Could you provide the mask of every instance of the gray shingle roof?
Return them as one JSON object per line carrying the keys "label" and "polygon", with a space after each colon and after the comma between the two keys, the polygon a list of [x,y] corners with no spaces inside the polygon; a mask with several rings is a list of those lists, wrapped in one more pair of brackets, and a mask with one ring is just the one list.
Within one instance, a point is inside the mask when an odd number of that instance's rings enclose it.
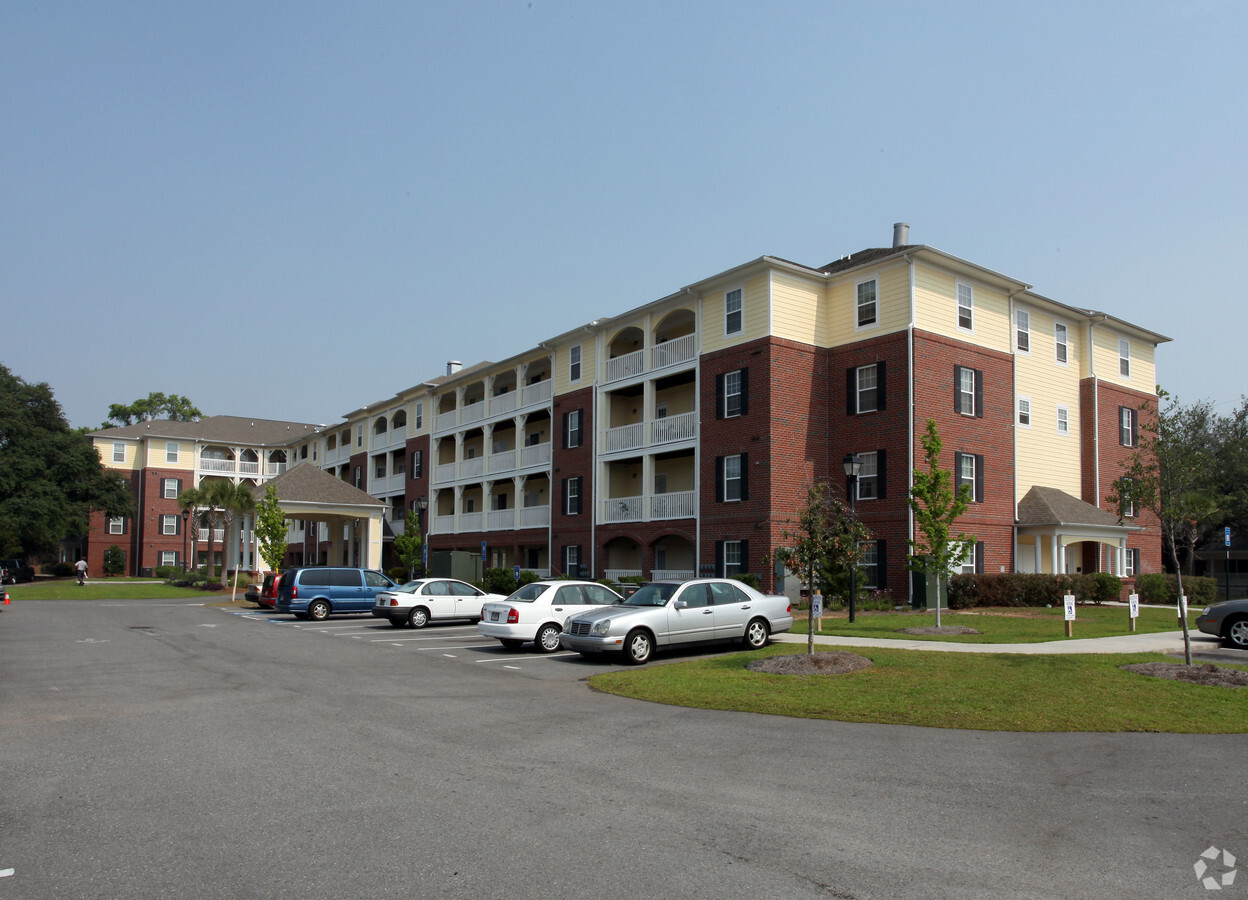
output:
{"label": "gray shingle roof", "polygon": [[252,487],[251,492],[257,500],[264,498],[268,484],[272,484],[276,490],[279,501],[321,504],[385,507],[387,505],[367,493],[311,464],[304,463],[293,467],[266,483]]}
{"label": "gray shingle roof", "polygon": [[1018,524],[1023,525],[1075,525],[1122,526],[1118,516],[1083,501],[1055,488],[1042,486],[1032,487],[1018,505]]}
{"label": "gray shingle roof", "polygon": [[158,419],[126,426],[105,429],[91,433],[91,437],[141,439],[147,437],[165,439],[174,439],[253,446],[285,446],[303,440],[326,428],[315,424],[220,415],[208,417],[195,422],[186,422]]}
{"label": "gray shingle roof", "polygon": [[832,273],[853,268],[886,258],[891,256],[898,255],[918,249],[924,245],[903,245],[898,247],[878,248],[869,248],[832,262],[819,269],[826,273]]}

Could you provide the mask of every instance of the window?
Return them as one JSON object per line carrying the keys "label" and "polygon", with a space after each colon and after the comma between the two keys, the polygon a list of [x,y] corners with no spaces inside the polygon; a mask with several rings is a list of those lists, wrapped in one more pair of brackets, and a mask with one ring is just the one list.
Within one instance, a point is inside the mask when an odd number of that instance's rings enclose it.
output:
{"label": "window", "polygon": [[363,447],[364,427],[362,423],[357,425],[357,434],[356,447]]}
{"label": "window", "polygon": [[667,546],[663,543],[655,544],[654,553],[654,569],[661,570],[667,569]]}
{"label": "window", "polygon": [[163,567],[172,567],[177,565],[177,551],[161,551],[160,556],[160,565]]}
{"label": "window", "polygon": [[716,418],[721,419],[745,415],[748,411],[748,369],[745,368],[716,376]]}
{"label": "window", "polygon": [[125,521],[123,517],[110,517],[108,521],[108,534],[124,534],[124,523]]}
{"label": "window", "polygon": [[959,545],[963,552],[960,562],[953,563],[950,574],[974,574],[983,572],[984,546],[982,542],[967,542]]}
{"label": "window", "polygon": [[564,568],[566,574],[574,575],[579,575],[580,569],[580,545],[570,545],[564,547]]}
{"label": "window", "polygon": [[955,490],[960,492],[962,483],[972,486],[970,497],[973,502],[983,502],[984,496],[984,457],[980,455],[963,453],[955,453]]}
{"label": "window", "polygon": [[582,446],[582,410],[578,408],[563,414],[564,449],[572,449]]}
{"label": "window", "polygon": [[563,479],[562,483],[563,491],[563,510],[565,515],[576,515],[582,512],[581,491],[581,476]]}
{"label": "window", "polygon": [[114,462],[125,462],[125,444],[121,442],[114,442],[113,445],[112,458]]}
{"label": "window", "polygon": [[419,429],[423,427],[423,401],[417,401],[415,408],[415,413],[414,424],[416,429]]}
{"label": "window", "polygon": [[354,466],[353,481],[354,486],[358,488],[361,487],[362,473],[361,466]]}
{"label": "window", "polygon": [[1119,513],[1121,517],[1133,517],[1136,515],[1134,506],[1134,502],[1131,479],[1127,478],[1123,478],[1120,482],[1119,503]]}
{"label": "window", "polygon": [[506,494],[491,494],[491,508],[496,511],[500,511],[508,509],[508,498]]}
{"label": "window", "polygon": [[744,570],[743,565],[741,541],[723,541],[723,577],[731,577],[739,574]]}
{"label": "window", "polygon": [[1067,364],[1068,360],[1068,330],[1066,325],[1060,322],[1055,324],[1054,328],[1055,342],[1055,354],[1056,362],[1063,365]]}
{"label": "window", "polygon": [[580,344],[569,347],[569,381],[576,382],[581,380],[582,348]]}
{"label": "window", "polygon": [[668,417],[668,406],[666,402],[660,402],[655,404],[655,419],[663,419]]}
{"label": "window", "polygon": [[745,485],[745,462],[747,454],[717,457],[717,500],[723,502],[744,500],[748,497]]}
{"label": "window", "polygon": [[954,369],[955,393],[955,411],[962,415],[978,417],[983,417],[983,374],[981,370],[955,365]]}
{"label": "window", "polygon": [[1126,577],[1133,577],[1140,572],[1140,549],[1136,548],[1126,548],[1124,556],[1124,570],[1123,575]]}
{"label": "window", "polygon": [[1119,363],[1120,375],[1125,378],[1130,378],[1131,371],[1131,357],[1130,342],[1126,339],[1119,339]]}
{"label": "window", "polygon": [[[656,472],[654,478],[654,494],[664,494],[668,493],[668,477],[666,472]],[[666,568],[663,566],[657,566],[660,568]]]}
{"label": "window", "polygon": [[181,488],[181,481],[178,479],[163,479],[162,484],[162,495],[164,499],[175,499],[179,496]]}
{"label": "window", "polygon": [[957,295],[958,318],[957,323],[959,328],[968,331],[973,330],[973,288],[969,285],[958,283],[956,287]]}
{"label": "window", "polygon": [[166,442],[166,462],[170,463],[174,463],[178,462],[179,454],[179,444],[176,442]]}
{"label": "window", "polygon": [[742,289],[738,288],[725,293],[725,335],[739,334],[743,329],[743,294]]}
{"label": "window", "polygon": [[857,328],[872,327],[878,323],[877,296],[877,282],[874,278],[866,281],[858,283],[856,304],[857,310]]}
{"label": "window", "polygon": [[164,535],[175,535],[179,534],[179,515],[174,515],[166,514],[161,516],[161,533]]}
{"label": "window", "polygon": [[1031,424],[1031,402],[1029,398],[1023,397],[1018,397],[1017,422],[1018,426],[1024,428],[1030,428]]}
{"label": "window", "polygon": [[885,410],[886,367],[883,361],[874,364],[847,369],[847,414],[852,415]]}
{"label": "window", "polygon": [[883,541],[866,541],[861,544],[861,558],[859,568],[863,581],[863,588],[881,590],[880,580],[883,574],[881,563]]}
{"label": "window", "polygon": [[475,497],[464,497],[462,501],[464,513],[472,513],[476,512],[475,501]]}
{"label": "window", "polygon": [[1057,433],[1060,435],[1069,435],[1069,409],[1065,406],[1057,406]]}
{"label": "window", "polygon": [[387,468],[385,458],[384,456],[378,456],[374,458],[374,477],[380,479],[386,477]]}
{"label": "window", "polygon": [[861,465],[856,487],[856,499],[863,500],[880,499],[884,497],[884,473],[885,449],[857,454]]}
{"label": "window", "polygon": [[1030,353],[1030,348],[1029,313],[1025,310],[1018,309],[1015,313],[1016,343],[1016,349],[1022,353]]}
{"label": "window", "polygon": [[411,478],[415,479],[423,477],[423,450],[414,450],[411,455]]}
{"label": "window", "polygon": [[1129,407],[1119,407],[1120,445],[1127,447],[1133,447],[1137,445],[1138,439],[1138,426],[1137,411]]}

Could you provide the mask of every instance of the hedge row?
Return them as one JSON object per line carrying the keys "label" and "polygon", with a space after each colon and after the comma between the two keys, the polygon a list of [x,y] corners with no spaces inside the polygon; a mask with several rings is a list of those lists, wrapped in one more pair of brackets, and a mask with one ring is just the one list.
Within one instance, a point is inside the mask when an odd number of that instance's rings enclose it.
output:
{"label": "hedge row", "polygon": [[1098,572],[1085,574],[1026,574],[1020,573],[955,575],[949,579],[949,608],[954,609],[967,609],[979,607],[1032,607],[1061,606],[1065,594],[1074,594],[1078,603],[1100,603],[1121,599],[1122,580],[1109,573]]}
{"label": "hedge row", "polygon": [[[1176,604],[1178,595],[1178,580],[1174,574],[1150,573],[1137,576],[1137,589],[1142,603]],[[1188,607],[1204,606],[1217,601],[1219,586],[1218,579],[1207,577],[1183,576],[1183,590],[1188,599]]]}

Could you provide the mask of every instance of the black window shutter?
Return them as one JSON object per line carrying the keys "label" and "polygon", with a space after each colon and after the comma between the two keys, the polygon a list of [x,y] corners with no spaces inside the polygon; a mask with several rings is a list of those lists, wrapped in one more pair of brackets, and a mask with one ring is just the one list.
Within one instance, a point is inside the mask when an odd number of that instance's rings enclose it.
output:
{"label": "black window shutter", "polygon": [[976,502],[984,502],[984,457],[981,455],[975,455],[975,482],[974,489]]}
{"label": "black window shutter", "polygon": [[880,361],[876,363],[877,377],[877,402],[876,406],[877,410],[882,411],[886,409],[886,365],[884,361]]}
{"label": "black window shutter", "polygon": [[182,478],[176,480],[177,490],[177,494],[180,496],[182,492],[183,484]]}
{"label": "black window shutter", "polygon": [[855,415],[857,411],[857,371],[855,367],[851,367],[846,370],[846,405],[847,415]]}
{"label": "black window shutter", "polygon": [[982,574],[985,570],[985,546],[983,541],[977,541],[975,547],[975,573]]}
{"label": "black window shutter", "polygon": [[1131,446],[1138,446],[1138,410],[1130,410],[1131,420]]}
{"label": "black window shutter", "polygon": [[582,513],[583,491],[582,477],[578,476],[575,479],[577,489],[574,504],[575,508],[573,511],[577,514]]}
{"label": "black window shutter", "polygon": [[577,428],[576,433],[576,440],[575,447],[579,447],[584,444],[585,428],[585,418],[583,408],[577,408],[576,413]]}
{"label": "black window shutter", "polygon": [[582,545],[574,545],[577,559],[577,571],[573,573],[576,577],[581,578],[581,571],[585,565],[583,561],[582,549]]}
{"label": "black window shutter", "polygon": [[740,377],[739,381],[740,389],[740,415],[745,416],[748,411],[748,375],[749,371],[748,367],[743,367],[740,371]]}
{"label": "black window shutter", "polygon": [[562,449],[569,449],[569,417],[570,413],[566,412],[562,414]]}
{"label": "black window shutter", "polygon": [[983,417],[983,374],[982,370],[974,370],[975,386],[974,401],[975,417]]}
{"label": "black window shutter", "polygon": [[877,499],[886,499],[886,450],[882,448],[876,451],[877,467]]}
{"label": "black window shutter", "polygon": [[877,573],[876,586],[879,591],[887,589],[886,540],[881,539],[876,541],[876,549]]}
{"label": "black window shutter", "polygon": [[569,514],[568,505],[568,483],[569,479],[561,479],[561,510],[564,515]]}
{"label": "black window shutter", "polygon": [[715,575],[722,578],[724,574],[724,548],[722,539],[715,541]]}
{"label": "black window shutter", "polygon": [[748,484],[748,453],[742,453],[740,456],[740,500],[744,501],[749,499]]}
{"label": "black window shutter", "polygon": [[962,472],[962,465],[961,461],[963,454],[959,452],[955,452],[954,457],[954,483],[955,495],[960,493],[960,488],[963,483]]}
{"label": "black window shutter", "polygon": [[569,545],[563,545],[560,549],[560,564],[564,574],[570,574],[568,571],[568,555]]}
{"label": "black window shutter", "polygon": [[961,413],[961,375],[963,367],[959,365],[954,365],[954,385],[953,383],[954,408],[955,413]]}
{"label": "black window shutter", "polygon": [[723,419],[725,411],[725,377],[723,373],[715,375],[715,419]]}
{"label": "black window shutter", "polygon": [[740,572],[744,573],[749,571],[748,540],[741,540],[739,543]]}
{"label": "black window shutter", "polygon": [[723,502],[724,498],[724,491],[723,480],[724,464],[722,455],[715,458],[715,498],[717,502]]}

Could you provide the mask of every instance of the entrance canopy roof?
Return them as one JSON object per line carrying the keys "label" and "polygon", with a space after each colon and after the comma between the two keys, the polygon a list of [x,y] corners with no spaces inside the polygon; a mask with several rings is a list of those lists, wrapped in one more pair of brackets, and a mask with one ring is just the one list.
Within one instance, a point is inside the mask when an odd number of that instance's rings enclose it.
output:
{"label": "entrance canopy roof", "polygon": [[287,518],[321,521],[346,521],[369,518],[380,515],[387,505],[352,485],[327,473],[314,464],[297,465],[262,485],[253,486],[252,493],[257,502],[264,498],[268,484],[274,486],[281,507]]}
{"label": "entrance canopy roof", "polygon": [[1053,487],[1033,486],[1018,504],[1017,530],[1019,534],[1058,535],[1064,545],[1084,541],[1107,542],[1124,538],[1132,531],[1140,530],[1139,526],[1127,526],[1115,515]]}

